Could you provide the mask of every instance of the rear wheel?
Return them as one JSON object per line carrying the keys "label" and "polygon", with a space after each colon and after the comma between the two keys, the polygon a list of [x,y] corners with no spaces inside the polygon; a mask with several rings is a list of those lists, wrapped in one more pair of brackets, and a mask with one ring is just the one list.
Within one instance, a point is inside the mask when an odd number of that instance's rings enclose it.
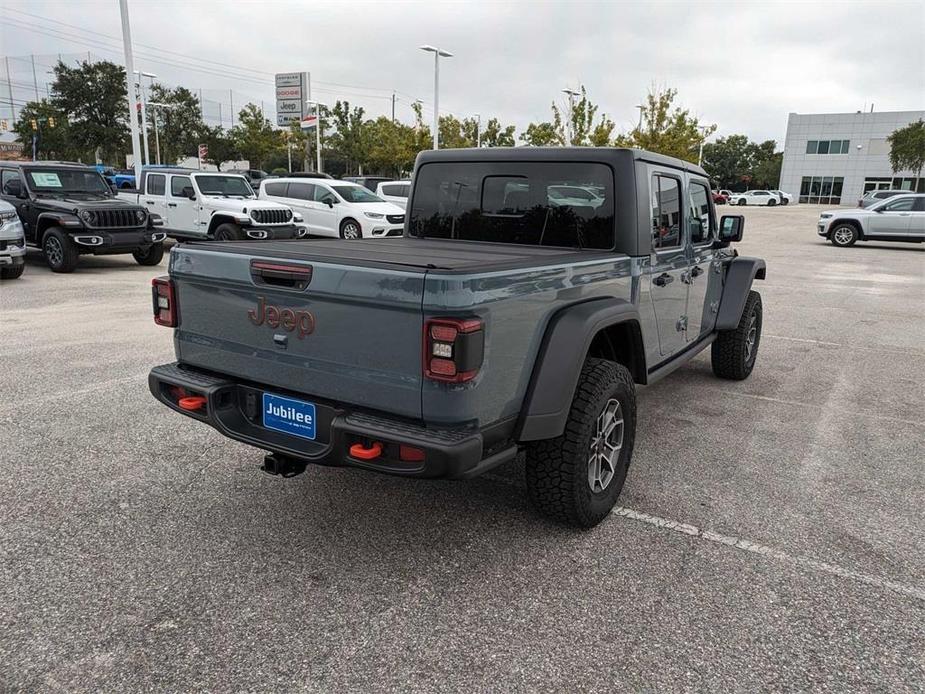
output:
{"label": "rear wheel", "polygon": [[214,234],[215,241],[229,241],[242,240],[245,238],[242,230],[238,225],[231,223],[226,223],[218,226]]}
{"label": "rear wheel", "polygon": [[53,227],[47,231],[43,239],[42,247],[46,262],[53,272],[64,273],[72,272],[76,267],[79,258],[79,254],[75,245],[67,235],[59,227]]}
{"label": "rear wheel", "polygon": [[768,202],[768,206],[776,206],[777,204],[777,200],[773,198],[770,198]]}
{"label": "rear wheel", "polygon": [[745,206],[746,204],[746,200],[743,198],[738,200],[738,206]]}
{"label": "rear wheel", "polygon": [[0,267],[0,279],[6,280],[19,278],[23,274],[25,267],[25,263],[18,264],[20,265],[4,266]]}
{"label": "rear wheel", "polygon": [[362,233],[361,228],[355,220],[347,218],[341,223],[340,230],[340,237],[344,239],[358,239],[362,238]]}
{"label": "rear wheel", "polygon": [[857,229],[852,224],[840,224],[831,230],[830,235],[830,239],[832,244],[839,247],[848,247],[853,245],[857,241],[858,235]]}
{"label": "rear wheel", "polygon": [[632,454],[636,421],[635,390],[631,373],[621,365],[604,359],[588,358],[584,364],[563,433],[557,438],[528,443],[526,453],[526,487],[531,503],[543,514],[560,522],[577,527],[589,528],[598,524],[610,513],[622,491]]}
{"label": "rear wheel", "polygon": [[148,247],[136,249],[132,254],[136,261],[143,266],[151,266],[158,265],[162,260],[164,253],[164,248],[163,243],[155,243]]}
{"label": "rear wheel", "polygon": [[721,378],[733,380],[743,380],[749,376],[754,366],[760,341],[763,315],[761,297],[758,292],[750,290],[738,326],[731,330],[720,331],[711,348],[711,363],[715,375]]}

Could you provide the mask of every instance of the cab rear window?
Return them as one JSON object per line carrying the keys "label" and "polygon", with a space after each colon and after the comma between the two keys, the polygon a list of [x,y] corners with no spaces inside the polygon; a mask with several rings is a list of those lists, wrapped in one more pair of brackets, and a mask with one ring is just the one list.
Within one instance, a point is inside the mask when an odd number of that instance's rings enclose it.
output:
{"label": "cab rear window", "polygon": [[494,162],[426,163],[416,173],[410,214],[410,232],[418,237],[611,250],[614,246],[614,218],[615,208],[613,175],[610,167],[598,163]]}

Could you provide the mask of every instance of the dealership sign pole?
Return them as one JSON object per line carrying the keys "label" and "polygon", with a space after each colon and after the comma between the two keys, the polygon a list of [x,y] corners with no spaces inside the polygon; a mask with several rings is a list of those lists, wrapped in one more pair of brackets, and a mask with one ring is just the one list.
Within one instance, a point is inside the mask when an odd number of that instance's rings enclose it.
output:
{"label": "dealership sign pole", "polygon": [[126,82],[128,94],[129,117],[135,178],[135,187],[139,188],[141,168],[141,154],[140,150],[138,116],[136,112],[137,95],[135,90],[133,57],[127,0],[119,0],[125,58]]}

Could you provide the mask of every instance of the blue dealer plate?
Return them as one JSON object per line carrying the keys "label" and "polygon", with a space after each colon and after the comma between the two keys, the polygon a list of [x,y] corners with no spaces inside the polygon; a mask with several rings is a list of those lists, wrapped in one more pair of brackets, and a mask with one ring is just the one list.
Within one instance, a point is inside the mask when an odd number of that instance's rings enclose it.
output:
{"label": "blue dealer plate", "polygon": [[316,413],[314,404],[275,395],[263,393],[263,424],[266,428],[312,440],[316,439]]}

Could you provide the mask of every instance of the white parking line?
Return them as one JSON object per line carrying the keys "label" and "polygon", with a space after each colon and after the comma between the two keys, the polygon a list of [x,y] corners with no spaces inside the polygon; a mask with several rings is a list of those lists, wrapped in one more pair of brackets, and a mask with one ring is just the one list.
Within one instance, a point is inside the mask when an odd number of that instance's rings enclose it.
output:
{"label": "white parking line", "polygon": [[708,531],[689,524],[674,521],[619,506],[614,509],[613,514],[668,530],[748,552],[849,579],[887,590],[925,602],[925,590],[861,573],[832,564],[804,557],[796,556],[777,549],[741,538]]}
{"label": "white parking line", "polygon": [[[925,590],[872,576],[814,559],[793,555],[778,549],[742,538],[704,530],[693,525],[656,516],[617,505],[612,511],[613,515],[637,521],[663,529],[781,561],[881,588],[925,602]],[[518,481],[488,472],[481,477],[520,488]]]}

